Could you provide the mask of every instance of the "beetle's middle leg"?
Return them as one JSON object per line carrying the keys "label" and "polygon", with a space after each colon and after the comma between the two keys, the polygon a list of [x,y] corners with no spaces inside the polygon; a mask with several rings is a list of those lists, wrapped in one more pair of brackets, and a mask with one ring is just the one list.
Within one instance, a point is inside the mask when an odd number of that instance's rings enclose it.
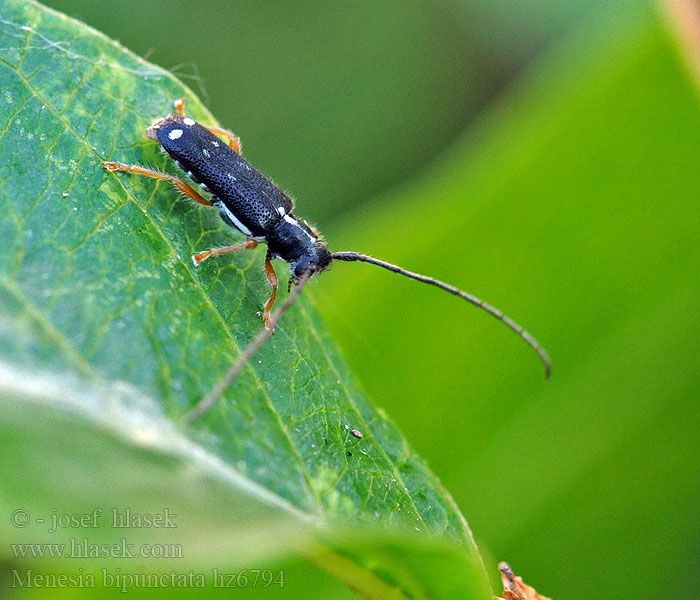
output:
{"label": "beetle's middle leg", "polygon": [[258,241],[251,238],[237,244],[208,250],[200,252],[192,256],[195,266],[199,266],[203,261],[213,256],[219,255],[236,251],[242,249],[253,249],[257,247]]}

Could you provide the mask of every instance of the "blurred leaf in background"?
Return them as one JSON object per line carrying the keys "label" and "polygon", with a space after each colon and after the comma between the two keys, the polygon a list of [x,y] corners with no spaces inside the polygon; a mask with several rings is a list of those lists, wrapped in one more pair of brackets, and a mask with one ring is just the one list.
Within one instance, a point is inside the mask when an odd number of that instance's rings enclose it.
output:
{"label": "blurred leaf in background", "polygon": [[241,136],[245,153],[255,165],[298,198],[304,215],[324,228],[354,204],[362,203],[404,178],[420,171],[465,128],[534,56],[589,15],[608,12],[620,2],[613,0],[548,0],[536,3],[525,0],[388,0],[272,2],[253,0],[209,0],[194,4],[186,0],[122,1],[117,5],[108,0],[50,0],[46,3],[88,23],[189,82],[218,120]]}
{"label": "blurred leaf in background", "polygon": [[553,378],[544,385],[536,358],[500,324],[445,295],[368,267],[338,265],[315,290],[317,301],[368,390],[392,414],[455,495],[481,542],[495,558],[509,560],[537,588],[553,598],[695,596],[693,581],[698,574],[700,365],[700,211],[700,101],[673,31],[657,9],[620,7],[614,18],[593,21],[538,64],[439,165],[328,234],[335,248],[350,246],[466,287],[512,315],[537,335],[553,356]]}

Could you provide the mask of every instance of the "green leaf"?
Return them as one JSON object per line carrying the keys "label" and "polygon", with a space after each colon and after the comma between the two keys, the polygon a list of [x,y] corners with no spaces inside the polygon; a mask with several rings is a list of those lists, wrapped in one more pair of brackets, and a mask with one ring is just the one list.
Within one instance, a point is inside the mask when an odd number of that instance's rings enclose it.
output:
{"label": "green leaf", "polygon": [[[264,249],[208,261],[195,270],[189,256],[196,251],[241,239],[221,223],[215,210],[190,205],[165,184],[134,176],[109,174],[101,168],[104,159],[149,165],[174,173],[172,165],[143,134],[149,122],[170,112],[172,99],[186,95],[188,112],[199,121],[215,123],[191,92],[169,74],[141,60],[93,30],[33,2],[0,2],[0,297],[0,377],[3,453],[14,458],[3,463],[3,513],[25,508],[33,517],[129,506],[134,512],[181,511],[177,534],[187,548],[187,565],[250,564],[251,559],[301,553],[344,578],[334,561],[353,564],[353,587],[368,597],[382,597],[381,585],[409,597],[434,597],[445,586],[475,598],[489,595],[480,559],[465,522],[451,498],[386,417],[367,402],[312,307],[302,298],[288,313],[272,339],[226,393],[223,399],[190,430],[177,426],[183,414],[212,387],[262,327],[257,313],[269,293],[262,267]],[[13,529],[5,519],[1,530],[6,541],[44,540],[46,528],[33,521],[27,529]],[[435,552],[451,565],[440,581],[427,571]],[[118,531],[102,528],[89,532],[96,542],[122,538]],[[344,549],[348,528],[368,541]],[[86,532],[72,528],[54,534],[53,542]],[[132,532],[136,542],[153,535],[152,529]],[[317,533],[327,542],[323,547],[308,544]],[[361,440],[349,433],[353,428],[363,432]],[[0,552],[14,559],[6,543]]]}
{"label": "green leaf", "polygon": [[[115,382],[107,386],[90,386],[80,379],[37,376],[0,363],[0,428],[5,458],[0,465],[0,479],[14,484],[4,487],[2,499],[4,517],[0,522],[0,534],[7,543],[2,554],[15,565],[5,579],[25,579],[29,568],[37,574],[81,574],[74,559],[17,557],[15,546],[30,543],[64,544],[66,548],[121,545],[122,537],[129,542],[128,559],[119,555],[101,556],[98,566],[111,576],[132,574],[143,545],[162,547],[171,555],[156,561],[143,559],[145,573],[192,573],[204,576],[207,589],[214,585],[213,569],[232,574],[234,565],[267,569],[274,573],[289,571],[292,554],[306,557],[369,599],[446,597],[457,590],[473,598],[489,598],[479,557],[446,540],[369,527],[324,527],[321,518],[303,512],[243,475],[212,453],[192,441],[165,416],[158,405],[126,383]],[[113,529],[125,521],[128,508],[133,513],[170,516],[172,528],[137,527]],[[87,525],[62,528],[60,515],[88,515]],[[128,585],[127,580],[107,586],[105,576],[98,572],[96,589]],[[327,596],[314,586],[300,596]],[[16,526],[16,519],[31,521],[26,528]],[[79,563],[84,573],[91,573],[90,564]]]}

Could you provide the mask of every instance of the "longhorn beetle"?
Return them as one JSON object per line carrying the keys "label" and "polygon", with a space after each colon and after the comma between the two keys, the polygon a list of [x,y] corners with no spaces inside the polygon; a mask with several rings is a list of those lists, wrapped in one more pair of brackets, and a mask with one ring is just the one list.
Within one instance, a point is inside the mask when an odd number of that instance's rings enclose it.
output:
{"label": "longhorn beetle", "polygon": [[[294,301],[309,278],[322,272],[334,261],[365,262],[434,286],[459,297],[491,314],[520,336],[537,353],[544,364],[546,378],[550,377],[551,365],[546,351],[527,331],[499,310],[470,294],[439,280],[406,270],[393,264],[353,251],[331,252],[312,226],[292,214],[293,202],[284,192],[242,158],[240,139],[230,131],[198,123],[184,114],[184,97],[174,102],[176,113],[154,121],[147,130],[146,137],[159,142],[162,148],[190,178],[211,195],[211,199],[205,198],[183,179],[139,166],[113,162],[103,162],[107,171],[121,171],[169,181],[183,194],[198,204],[217,207],[222,220],[246,235],[245,241],[229,246],[202,251],[191,257],[196,266],[210,257],[243,249],[253,249],[262,241],[268,246],[265,262],[265,270],[272,290],[263,312],[265,327],[214,389],[198,403],[185,419],[190,424],[210,408],[274,329],[281,316]],[[294,283],[297,287],[274,316],[270,312],[277,296],[278,280],[271,262],[272,258],[280,258],[289,263],[291,276],[289,287]],[[227,140],[225,145],[217,135]]]}

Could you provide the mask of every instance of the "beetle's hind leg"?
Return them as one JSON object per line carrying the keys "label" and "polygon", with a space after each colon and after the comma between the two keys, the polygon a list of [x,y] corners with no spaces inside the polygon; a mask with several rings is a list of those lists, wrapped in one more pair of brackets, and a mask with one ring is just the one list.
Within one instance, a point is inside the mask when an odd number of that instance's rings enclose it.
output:
{"label": "beetle's hind leg", "polygon": [[109,172],[120,171],[141,175],[156,179],[169,181],[181,192],[193,201],[206,206],[211,206],[212,202],[204,197],[196,190],[183,180],[177,177],[142,167],[138,165],[131,165],[122,163],[105,161],[102,166]]}
{"label": "beetle's hind leg", "polygon": [[184,106],[185,104],[185,97],[180,97],[173,102],[176,113],[180,116],[185,116]]}
{"label": "beetle's hind leg", "polygon": [[[228,144],[237,154],[241,155],[241,143],[240,138],[230,131],[225,129],[206,125],[199,123],[207,130],[216,135],[220,135],[226,139]],[[182,97],[174,101],[174,106],[178,115],[184,117],[185,115],[184,107],[186,98]]]}
{"label": "beetle's hind leg", "polygon": [[207,130],[216,135],[219,135],[226,138],[228,144],[237,154],[241,155],[242,151],[240,138],[231,132],[227,130],[211,126],[203,125]]}

